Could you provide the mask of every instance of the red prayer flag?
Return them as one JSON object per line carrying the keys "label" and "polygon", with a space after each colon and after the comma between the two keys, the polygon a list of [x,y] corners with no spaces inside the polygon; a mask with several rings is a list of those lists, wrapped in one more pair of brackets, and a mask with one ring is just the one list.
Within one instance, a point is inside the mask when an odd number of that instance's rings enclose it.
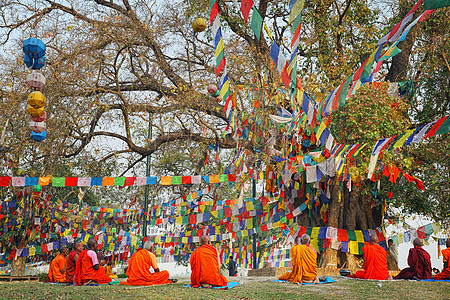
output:
{"label": "red prayer flag", "polygon": [[192,177],[190,176],[182,176],[182,184],[191,184],[192,182]]}
{"label": "red prayer flag", "polygon": [[137,177],[126,177],[125,180],[124,186],[129,186],[134,185],[136,178]]}
{"label": "red prayer flag", "polygon": [[78,178],[76,177],[66,177],[65,182],[65,186],[77,186],[78,184]]}
{"label": "red prayer flag", "polygon": [[218,15],[219,11],[218,2],[217,0],[211,0],[210,6],[211,10],[210,19],[210,26],[213,22],[214,18]]}
{"label": "red prayer flag", "polygon": [[436,123],[426,135],[425,135],[424,139],[435,135],[437,131],[449,116],[447,116],[438,120]]}
{"label": "red prayer flag", "polygon": [[0,177],[0,186],[9,186],[9,184],[11,180],[12,177]]}
{"label": "red prayer flag", "polygon": [[348,241],[348,239],[347,230],[343,229],[338,229],[338,241]]}
{"label": "red prayer flag", "polygon": [[246,24],[248,23],[249,13],[254,3],[253,4],[253,0],[241,0],[241,11]]}

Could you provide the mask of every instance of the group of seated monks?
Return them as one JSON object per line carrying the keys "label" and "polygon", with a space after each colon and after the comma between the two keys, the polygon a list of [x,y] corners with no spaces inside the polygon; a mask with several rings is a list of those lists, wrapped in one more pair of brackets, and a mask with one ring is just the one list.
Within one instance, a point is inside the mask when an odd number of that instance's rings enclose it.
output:
{"label": "group of seated monks", "polygon": [[111,264],[105,268],[104,266],[106,263],[96,251],[98,245],[96,240],[93,239],[88,241],[86,250],[81,242],[75,242],[73,246],[73,250],[69,253],[68,249],[64,247],[56,257],[51,262],[47,278],[48,282],[76,284],[77,285],[81,285],[93,283],[102,284],[108,283],[112,281],[111,277],[115,276],[111,271],[112,267]]}
{"label": "group of seated monks", "polygon": [[[81,242],[74,243],[73,250],[69,255],[67,248],[63,248],[60,254],[52,261],[48,275],[48,280],[52,282],[64,282],[77,285],[98,284],[105,284],[111,282],[111,271],[104,268],[101,264],[96,250],[98,247],[97,240],[88,240],[86,251]],[[201,245],[192,254],[190,259],[191,273],[191,286],[209,288],[217,286],[227,286],[228,280],[220,272],[220,259],[218,250],[212,245],[208,236],[201,236],[200,241]],[[169,279],[169,271],[161,271],[157,265],[153,242],[145,242],[143,248],[134,253],[130,259],[126,273],[128,277],[126,281],[120,283],[127,285],[157,285],[171,283],[176,281]],[[310,236],[305,234],[300,237],[300,244],[292,247],[291,254],[293,265],[292,271],[282,275],[279,279],[297,283],[319,283],[317,272],[317,253],[310,245]],[[387,266],[387,251],[379,245],[379,241],[377,235],[371,235],[369,243],[362,248],[364,256],[364,268],[349,277],[380,280],[392,279]],[[432,279],[431,259],[427,251],[423,249],[423,240],[418,238],[413,241],[414,248],[410,249],[408,257],[408,268],[403,269],[394,279]],[[450,237],[446,241],[447,249],[442,251],[444,259],[444,270],[433,277],[437,280],[450,279],[450,268],[448,264],[450,257]]]}
{"label": "group of seated monks", "polygon": [[[392,279],[433,279],[438,280],[450,279],[450,268],[448,264],[450,257],[450,237],[446,241],[447,249],[442,251],[444,262],[444,270],[432,277],[431,258],[428,252],[423,249],[423,240],[417,237],[413,242],[414,248],[410,249],[408,257],[408,267],[404,269],[396,276]],[[310,237],[305,233],[300,239],[300,245],[293,246],[291,250],[291,255],[293,263],[293,270],[282,275],[279,279],[297,283],[318,283],[317,270],[317,252],[309,245]],[[392,278],[389,272],[387,264],[387,251],[379,245],[379,241],[376,235],[370,236],[370,243],[362,248],[364,256],[364,263],[363,270],[357,272],[349,277],[364,279],[385,280]]]}

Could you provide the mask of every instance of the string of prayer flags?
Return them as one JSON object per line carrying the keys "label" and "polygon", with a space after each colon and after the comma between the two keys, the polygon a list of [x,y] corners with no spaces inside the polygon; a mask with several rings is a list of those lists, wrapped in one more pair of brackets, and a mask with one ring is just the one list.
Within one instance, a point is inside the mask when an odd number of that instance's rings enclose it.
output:
{"label": "string of prayer flags", "polygon": [[[0,177],[0,186],[7,186],[11,185],[17,187],[38,185],[43,186],[50,185],[54,187],[80,186],[134,186],[153,185],[157,184],[158,177],[55,177],[51,176],[43,177],[6,177]],[[164,176],[160,177],[160,181],[161,185],[174,185],[189,184],[212,183],[232,182],[236,181],[236,174],[222,174],[220,175],[209,175],[203,176],[199,175],[193,176]]]}

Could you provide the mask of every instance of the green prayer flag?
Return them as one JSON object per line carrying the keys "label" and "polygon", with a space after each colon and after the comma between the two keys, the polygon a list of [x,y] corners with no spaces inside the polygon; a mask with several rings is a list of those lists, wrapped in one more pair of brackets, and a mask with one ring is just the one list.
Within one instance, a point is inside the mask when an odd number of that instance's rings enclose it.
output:
{"label": "green prayer flag", "polygon": [[65,177],[53,177],[52,180],[52,186],[57,187],[64,187],[65,185]]}
{"label": "green prayer flag", "polygon": [[219,175],[219,182],[228,182],[228,175],[226,174],[221,174],[223,175]]}
{"label": "green prayer flag", "polygon": [[450,117],[447,117],[436,132],[435,135],[442,134],[450,132]]}
{"label": "green prayer flag", "polygon": [[172,183],[173,185],[178,184],[182,184],[182,176],[173,176],[172,179]]}
{"label": "green prayer flag", "polygon": [[351,82],[352,76],[350,76],[345,82],[340,94],[339,98],[339,102],[338,107],[343,107],[345,105],[346,101],[347,93],[349,85]]}
{"label": "green prayer flag", "polygon": [[382,56],[379,60],[380,61],[389,59],[389,58],[394,56],[400,53],[402,51],[397,47],[395,46],[390,53],[391,54],[386,54]]}
{"label": "green prayer flag", "polygon": [[359,255],[363,255],[364,254],[362,249],[365,245],[365,243],[358,243],[358,253]]}
{"label": "green prayer flag", "polygon": [[189,215],[186,215],[182,217],[182,225],[186,225],[189,224]]}
{"label": "green prayer flag", "polygon": [[36,246],[35,248],[36,250],[35,251],[36,255],[42,254],[42,247],[40,246]]}
{"label": "green prayer flag", "polygon": [[313,227],[307,227],[306,232],[306,234],[310,236],[311,238],[311,235]]}
{"label": "green prayer flag", "polygon": [[324,250],[323,245],[323,241],[325,240],[321,239],[318,239],[318,247],[320,252],[322,252]]}
{"label": "green prayer flag", "polygon": [[347,230],[348,240],[351,241],[357,241],[356,235],[354,230]]}
{"label": "green prayer flag", "polygon": [[125,184],[125,177],[115,177],[114,180],[114,185],[117,186],[124,186]]}
{"label": "green prayer flag", "polygon": [[259,41],[260,39],[263,22],[263,19],[258,11],[254,5],[253,10],[251,22],[251,26],[250,24],[251,29]]}
{"label": "green prayer flag", "polygon": [[425,0],[424,3],[424,10],[428,10],[440,8],[448,6],[450,6],[450,0]]}

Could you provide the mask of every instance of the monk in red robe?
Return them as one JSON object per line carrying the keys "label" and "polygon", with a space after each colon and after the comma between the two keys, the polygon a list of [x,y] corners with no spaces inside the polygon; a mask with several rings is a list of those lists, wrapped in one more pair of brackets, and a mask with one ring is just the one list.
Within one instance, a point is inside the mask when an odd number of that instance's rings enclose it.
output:
{"label": "monk in red robe", "polygon": [[446,249],[442,250],[442,252],[444,263],[444,268],[442,272],[435,275],[434,278],[436,280],[445,280],[450,279],[450,268],[449,264],[450,258],[450,238],[447,238],[446,243]]}
{"label": "monk in red robe", "polygon": [[297,245],[293,246],[291,250],[291,254],[293,262],[293,268],[292,272],[288,272],[279,277],[279,280],[284,280],[295,283],[319,283],[317,276],[317,253],[309,244],[310,240],[310,236],[304,233],[300,239],[302,245]]}
{"label": "monk in red robe", "polygon": [[52,261],[49,269],[48,276],[48,282],[63,283],[66,281],[65,273],[66,269],[65,264],[66,266],[66,257],[68,254],[68,250],[65,246],[61,251]]}
{"label": "monk in red robe", "polygon": [[363,267],[364,271],[358,271],[351,277],[365,279],[369,279],[384,280],[392,278],[389,273],[387,266],[387,251],[378,244],[379,241],[377,235],[372,235],[370,238],[370,244],[363,247],[362,249],[364,253],[364,265]]}
{"label": "monk in red robe", "polygon": [[106,275],[104,268],[100,269],[100,267],[96,251],[98,247],[97,240],[92,239],[87,242],[87,250],[83,250],[79,255],[76,266],[75,275],[75,281],[76,285],[87,285],[92,283],[97,284],[106,284],[112,281],[110,277]]}
{"label": "monk in red robe", "polygon": [[423,240],[417,237],[413,242],[414,248],[410,249],[408,257],[408,263],[409,267],[402,270],[394,279],[431,279],[432,275],[431,258],[428,252],[422,248],[423,246]]}
{"label": "monk in red robe", "polygon": [[224,276],[220,274],[220,260],[217,249],[210,244],[210,238],[207,236],[202,236],[200,240],[201,246],[196,249],[192,254],[190,260],[191,272],[191,287],[204,287],[209,288],[215,286],[227,286],[228,281]]}
{"label": "monk in red robe", "polygon": [[[161,272],[157,264],[156,257],[154,253],[154,246],[152,242],[148,241],[144,243],[143,249],[138,251],[133,254],[129,261],[127,271],[128,278],[125,282],[121,282],[121,284],[130,285],[144,286],[149,285],[158,285],[172,283],[172,280],[169,280],[169,273],[165,270]],[[150,268],[153,268],[154,272],[150,272]]]}
{"label": "monk in red robe", "polygon": [[76,267],[76,263],[78,259],[80,253],[83,249],[84,247],[82,243],[80,242],[75,242],[73,245],[73,249],[66,259],[66,273],[65,271],[66,278],[66,282],[72,284],[74,283],[74,276]]}

